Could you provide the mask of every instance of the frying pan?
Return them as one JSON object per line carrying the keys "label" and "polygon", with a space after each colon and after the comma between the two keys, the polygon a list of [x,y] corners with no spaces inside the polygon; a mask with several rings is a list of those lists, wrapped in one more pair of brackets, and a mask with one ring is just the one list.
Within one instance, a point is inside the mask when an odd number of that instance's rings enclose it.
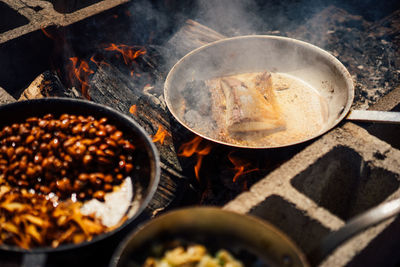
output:
{"label": "frying pan", "polygon": [[23,249],[17,246],[5,245],[0,245],[0,249],[4,251],[11,251],[23,254],[23,266],[44,266],[47,254],[50,253],[79,248],[85,246],[90,245],[111,236],[123,228],[133,223],[138,216],[142,213],[157,189],[160,177],[160,170],[158,153],[154,145],[143,128],[131,118],[109,107],[84,100],[71,99],[65,98],[45,98],[42,99],[23,101],[0,106],[0,127],[17,122],[21,122],[25,119],[32,116],[42,116],[49,113],[58,116],[64,113],[88,116],[91,115],[97,119],[104,117],[108,118],[110,122],[122,131],[125,137],[131,139],[136,148],[134,157],[136,169],[132,175],[133,199],[128,203],[129,207],[126,213],[128,219],[121,225],[112,231],[96,236],[91,240],[76,244],[65,244],[55,248],[49,247],[44,247],[28,249]]}
{"label": "frying pan", "polygon": [[[189,53],[177,62],[170,71],[166,79],[164,87],[164,94],[167,106],[172,114],[183,126],[206,139],[216,142],[237,147],[265,148],[282,147],[304,142],[326,133],[344,119],[400,123],[400,113],[396,112],[368,111],[355,111],[349,112],[353,102],[354,94],[354,88],[352,79],[348,71],[338,59],[322,49],[308,43],[290,38],[264,35],[252,35],[223,39],[201,47]],[[186,87],[189,82],[206,80],[218,77],[243,73],[261,72],[264,71],[287,74],[300,80],[312,88],[319,94],[326,104],[324,121],[320,130],[310,135],[300,139],[295,139],[288,138],[285,142],[278,144],[266,144],[260,143],[250,144],[238,144],[230,141],[222,140],[193,126],[185,120],[182,111],[187,106],[195,105],[198,100],[195,96],[190,100],[184,99]],[[197,90],[209,90],[200,88]]]}
{"label": "frying pan", "polygon": [[400,213],[400,198],[378,206],[369,210],[353,219],[340,229],[327,235],[319,246],[308,255],[301,251],[289,237],[267,222],[249,215],[240,214],[212,207],[194,207],[173,211],[160,216],[140,227],[125,239],[116,250],[108,267],[116,267],[141,266],[150,253],[152,247],[173,240],[184,240],[205,245],[210,251],[215,246],[217,250],[223,248],[229,250],[238,260],[251,259],[251,263],[243,262],[245,266],[316,266],[338,246],[359,232],[399,213]]}

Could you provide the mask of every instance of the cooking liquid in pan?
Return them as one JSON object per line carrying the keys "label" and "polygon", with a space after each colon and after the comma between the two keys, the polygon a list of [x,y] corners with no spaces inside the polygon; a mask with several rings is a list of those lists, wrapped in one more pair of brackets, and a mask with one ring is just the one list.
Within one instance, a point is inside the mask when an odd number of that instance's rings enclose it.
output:
{"label": "cooking liquid in pan", "polygon": [[298,78],[288,74],[278,73],[272,73],[272,78],[273,86],[277,101],[281,109],[286,125],[286,130],[274,133],[263,139],[271,145],[284,145],[284,144],[297,142],[314,136],[322,130],[328,116],[328,112],[326,100],[322,97],[316,89]]}
{"label": "cooking liquid in pan", "polygon": [[[271,73],[273,91],[282,116],[285,122],[284,128],[274,132],[268,132],[258,131],[233,134],[223,130],[217,124],[212,115],[205,114],[203,110],[210,110],[212,107],[200,107],[198,113],[191,108],[195,105],[190,101],[195,101],[207,103],[211,103],[213,101],[198,100],[192,100],[193,95],[198,98],[198,93],[202,88],[193,89],[185,94],[192,95],[191,99],[184,96],[186,102],[182,105],[183,109],[181,115],[190,127],[201,134],[226,143],[254,147],[275,147],[299,142],[317,135],[323,129],[328,117],[328,108],[326,100],[321,96],[317,90],[307,83],[292,75],[284,73]],[[216,78],[206,81],[207,91],[216,90],[216,86],[219,86],[221,78],[234,78],[243,82],[249,86],[253,85],[254,78],[262,73],[258,72],[256,73],[246,73]],[[198,108],[201,104],[196,103]]]}

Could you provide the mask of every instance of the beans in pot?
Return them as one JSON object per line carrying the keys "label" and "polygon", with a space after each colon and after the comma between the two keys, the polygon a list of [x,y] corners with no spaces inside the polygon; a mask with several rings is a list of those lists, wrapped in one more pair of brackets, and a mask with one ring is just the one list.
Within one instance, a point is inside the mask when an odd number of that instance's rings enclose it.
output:
{"label": "beans in pot", "polygon": [[124,178],[130,174],[134,168],[132,153],[136,149],[129,140],[124,137],[122,132],[108,122],[107,118],[96,119],[91,116],[64,114],[56,118],[51,113],[41,117],[31,117],[20,123],[16,123],[3,127],[0,132],[0,184],[6,184],[28,189],[33,189],[38,193],[46,194],[53,192],[61,199],[70,198],[74,193],[79,200],[92,198],[103,199],[106,192],[112,191],[114,185],[120,184]]}

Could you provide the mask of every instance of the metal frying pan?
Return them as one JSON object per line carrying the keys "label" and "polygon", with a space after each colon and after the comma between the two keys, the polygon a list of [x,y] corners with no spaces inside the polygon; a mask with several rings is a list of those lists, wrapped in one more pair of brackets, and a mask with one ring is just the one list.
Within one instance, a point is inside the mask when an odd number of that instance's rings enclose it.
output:
{"label": "metal frying pan", "polygon": [[[166,79],[164,89],[165,100],[170,111],[177,120],[188,129],[204,138],[220,143],[236,147],[267,148],[288,146],[307,141],[325,133],[334,127],[347,116],[347,119],[390,122],[400,122],[400,114],[395,112],[353,111],[349,113],[354,97],[354,88],[352,79],[346,68],[333,56],[327,52],[315,46],[305,42],[285,37],[252,35],[224,39],[201,47],[191,52],[178,61],[170,71]],[[194,126],[197,122],[190,122],[183,111],[188,106],[196,105],[199,100],[197,96],[202,95],[201,90],[210,90],[199,87],[191,99],[185,98],[188,83],[207,80],[223,76],[264,71],[286,74],[304,83],[315,91],[322,98],[321,111],[324,116],[318,131],[296,138],[287,138],[282,142],[276,144],[262,142],[244,143],[237,143],[221,139],[210,133]],[[203,110],[211,109],[207,102],[202,100]],[[306,123],[311,127],[315,124],[316,120],[310,119]],[[203,116],[194,116],[196,121],[203,120]],[[305,103],[308,104],[309,99],[304,99]]]}
{"label": "metal frying pan", "polygon": [[151,249],[172,240],[184,240],[189,243],[196,243],[205,245],[207,249],[217,251],[222,248],[227,249],[246,266],[316,266],[341,244],[363,230],[395,215],[400,213],[400,199],[380,205],[354,218],[339,230],[331,233],[326,236],[319,247],[307,255],[299,248],[286,235],[269,223],[248,215],[239,214],[212,207],[193,207],[170,212],[154,219],[138,229],[126,238],[116,250],[110,263],[110,267],[141,266],[147,257],[151,256]]}
{"label": "metal frying pan", "polygon": [[135,152],[134,156],[136,169],[132,172],[132,188],[133,196],[129,203],[125,199],[114,203],[113,205],[122,205],[127,206],[126,216],[127,220],[113,230],[97,236],[91,240],[76,244],[65,244],[55,248],[49,247],[43,247],[28,249],[23,249],[16,246],[6,245],[0,245],[0,250],[16,252],[23,254],[23,262],[22,266],[44,266],[47,254],[51,253],[80,248],[81,247],[92,244],[109,237],[128,225],[133,223],[138,216],[143,212],[145,208],[152,198],[157,189],[160,177],[160,170],[158,153],[153,143],[143,128],[131,118],[109,107],[91,102],[83,100],[64,98],[45,98],[42,99],[23,101],[0,106],[0,129],[4,126],[17,122],[23,122],[27,117],[38,116],[42,116],[49,113],[58,116],[64,113],[88,116],[89,114],[97,119],[104,117],[108,118],[110,122],[123,132],[125,137],[129,138],[135,146]]}

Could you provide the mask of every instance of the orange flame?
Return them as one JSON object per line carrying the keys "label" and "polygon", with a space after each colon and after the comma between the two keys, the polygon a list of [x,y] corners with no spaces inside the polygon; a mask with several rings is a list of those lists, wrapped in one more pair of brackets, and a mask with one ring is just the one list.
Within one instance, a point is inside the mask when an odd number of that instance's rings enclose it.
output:
{"label": "orange flame", "polygon": [[41,28],[41,29],[45,36],[49,38],[54,40],[55,38],[51,35],[43,28]]}
{"label": "orange flame", "polygon": [[68,58],[72,61],[73,66],[72,67],[72,75],[71,79],[74,78],[80,82],[81,86],[81,90],[82,94],[85,98],[90,99],[88,92],[89,85],[88,81],[89,75],[94,73],[94,71],[90,69],[88,64],[85,60],[81,60],[79,65],[78,67],[78,63],[79,59],[76,57],[70,57],[72,58]]}
{"label": "orange flame", "polygon": [[178,156],[185,157],[190,157],[194,154],[197,154],[197,162],[194,168],[195,174],[198,181],[199,179],[199,174],[200,168],[202,164],[203,158],[205,155],[209,154],[212,148],[213,147],[209,144],[202,148],[199,148],[200,144],[203,139],[201,137],[197,136],[194,139],[188,142],[183,144],[180,146]]}
{"label": "orange flame", "polygon": [[129,110],[130,113],[134,115],[136,115],[137,110],[137,106],[136,105],[132,105]]}
{"label": "orange flame", "polygon": [[136,49],[132,46],[130,46],[122,44],[119,45],[112,43],[109,45],[110,46],[105,48],[106,51],[115,51],[120,52],[126,65],[131,65],[134,60],[140,56],[146,54],[146,50],[144,48]]}
{"label": "orange flame", "polygon": [[234,169],[236,172],[233,178],[233,182],[237,182],[235,181],[241,176],[259,170],[258,168],[248,169],[251,167],[251,163],[245,161],[245,160],[238,158],[232,156],[233,152],[232,152],[228,154],[228,158],[232,163],[234,165]]}
{"label": "orange flame", "polygon": [[104,61],[103,60],[99,62],[100,61],[95,60],[94,56],[93,55],[90,59],[90,61],[96,64],[98,68],[99,66],[100,65],[102,64],[110,66],[109,64]]}
{"label": "orange flame", "polygon": [[154,143],[159,142],[162,144],[164,143],[164,140],[167,135],[170,135],[160,124],[156,133],[153,137],[152,140]]}

